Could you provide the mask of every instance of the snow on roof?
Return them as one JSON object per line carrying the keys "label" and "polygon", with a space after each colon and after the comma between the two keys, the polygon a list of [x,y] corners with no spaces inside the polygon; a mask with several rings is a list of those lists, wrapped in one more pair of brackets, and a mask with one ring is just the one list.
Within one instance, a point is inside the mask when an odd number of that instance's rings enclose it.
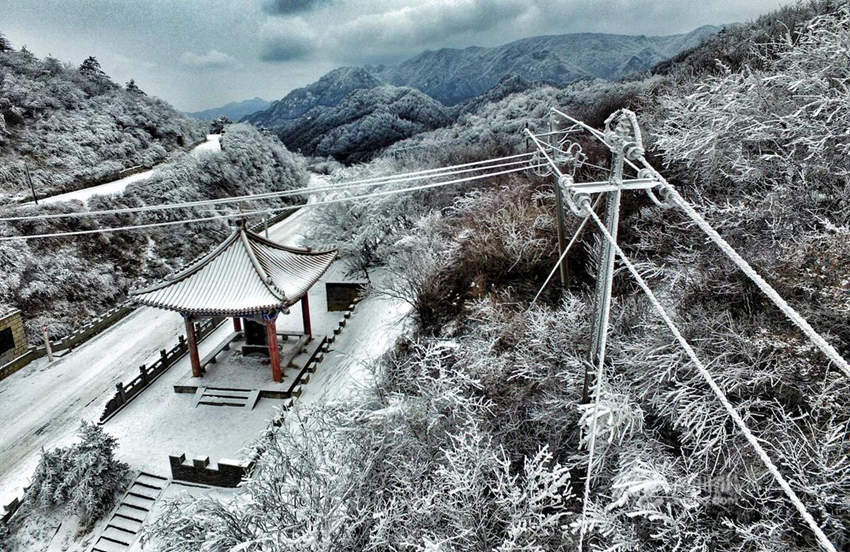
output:
{"label": "snow on roof", "polygon": [[131,292],[132,299],[137,303],[196,316],[243,316],[281,311],[298,301],[325,272],[338,254],[336,250],[314,252],[310,250],[285,246],[265,239],[241,226],[217,247],[188,267],[157,285]]}

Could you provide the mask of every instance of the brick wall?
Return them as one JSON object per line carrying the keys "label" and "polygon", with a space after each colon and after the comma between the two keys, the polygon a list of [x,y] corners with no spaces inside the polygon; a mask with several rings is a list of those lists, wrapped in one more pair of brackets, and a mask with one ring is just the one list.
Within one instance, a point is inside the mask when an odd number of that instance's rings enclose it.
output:
{"label": "brick wall", "polygon": [[[11,336],[12,348],[4,351],[0,352],[0,365],[7,363],[24,354],[28,350],[28,345],[19,309],[0,315],[0,331],[5,336]],[[4,343],[7,338],[0,336],[0,343]]]}

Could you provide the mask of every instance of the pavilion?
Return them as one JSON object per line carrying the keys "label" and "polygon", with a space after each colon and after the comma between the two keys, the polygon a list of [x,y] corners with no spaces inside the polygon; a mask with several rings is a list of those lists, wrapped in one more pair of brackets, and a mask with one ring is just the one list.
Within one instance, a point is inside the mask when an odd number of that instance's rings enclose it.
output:
{"label": "pavilion", "polygon": [[158,284],[131,292],[131,297],[138,304],[179,312],[185,319],[188,345],[193,377],[201,377],[203,373],[198,348],[195,322],[198,318],[215,317],[232,317],[236,332],[242,332],[242,319],[246,320],[246,338],[248,326],[254,323],[266,326],[262,349],[267,348],[275,382],[282,382],[282,376],[275,318],[280,314],[288,314],[291,306],[301,301],[304,335],[312,338],[308,292],[327,270],[338,254],[336,250],[321,251],[285,246],[268,240],[248,230],[244,222],[217,247],[185,268]]}

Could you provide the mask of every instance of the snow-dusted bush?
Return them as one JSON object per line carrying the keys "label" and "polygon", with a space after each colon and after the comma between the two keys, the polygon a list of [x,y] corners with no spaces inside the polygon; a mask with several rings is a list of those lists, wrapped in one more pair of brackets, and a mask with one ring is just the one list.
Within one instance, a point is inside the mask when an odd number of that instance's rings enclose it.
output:
{"label": "snow-dusted bush", "polygon": [[[429,550],[449,546],[454,550],[567,550],[571,543],[566,523],[573,517],[570,473],[546,446],[535,447],[529,455],[516,457],[501,449],[488,431],[491,402],[472,392],[479,384],[462,371],[445,370],[441,366],[456,353],[449,344],[412,345],[415,355],[398,360],[412,377],[404,380],[405,392],[388,380],[352,403],[289,412],[282,429],[260,441],[264,452],[242,491],[229,504],[207,499],[184,499],[170,504],[149,529],[146,538],[164,552],[199,548],[277,551],[308,550]],[[392,359],[385,370],[396,371]]]}
{"label": "snow-dusted bush", "polygon": [[90,529],[94,523],[112,508],[117,498],[117,493],[126,487],[129,469],[127,465],[117,460],[114,455],[117,440],[103,431],[98,424],[83,422],[79,430],[80,441],[66,448],[58,448],[43,452],[24,500],[27,507],[53,508],[64,507],[71,513],[78,515],[83,531]]}
{"label": "snow-dusted bush", "polygon": [[[848,200],[844,182],[850,172],[846,160],[850,150],[850,138],[845,130],[850,126],[850,68],[846,61],[850,53],[846,38],[850,28],[850,11],[845,7],[833,15],[819,17],[809,23],[795,43],[788,37],[778,43],[754,46],[754,55],[765,57],[762,70],[749,68],[706,78],[691,89],[687,86],[662,97],[662,112],[655,132],[657,143],[669,161],[679,162],[696,171],[703,182],[732,181],[738,185],[735,190],[798,194],[801,202],[812,202],[816,208],[847,212]],[[768,59],[767,48],[776,55]]]}

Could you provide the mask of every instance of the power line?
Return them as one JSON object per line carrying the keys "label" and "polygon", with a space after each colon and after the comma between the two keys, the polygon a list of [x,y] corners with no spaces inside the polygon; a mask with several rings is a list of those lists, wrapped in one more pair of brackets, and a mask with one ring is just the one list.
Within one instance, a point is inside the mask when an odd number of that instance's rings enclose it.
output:
{"label": "power line", "polygon": [[[820,545],[829,552],[837,552],[835,548],[780,472],[739,414],[712,377],[689,343],[683,336],[659,301],[636,269],[590,206],[589,201],[585,201],[583,205],[600,230],[649,299],[652,305],[686,353],[700,374],[705,379],[712,391],[758,455],[760,459],[813,532]],[[585,487],[585,500],[587,500],[588,486]],[[592,450],[593,441],[591,441],[591,456]],[[590,473],[590,462],[587,473]],[[597,405],[599,390],[597,389]],[[600,359],[600,374],[602,364]]]}
{"label": "power line", "polygon": [[[810,325],[807,320],[785,301],[782,297],[696,210],[646,159],[641,153],[638,159],[643,166],[642,168],[627,158],[624,161],[637,172],[648,171],[660,182],[662,188],[667,194],[668,203],[660,202],[650,190],[645,190],[656,204],[668,206],[671,202],[681,208],[735,265],[782,311],[791,322],[795,324],[846,377],[850,378],[850,365],[833,346]],[[554,112],[586,129],[609,148],[614,147],[605,138],[604,134],[558,110],[553,108]]]}
{"label": "power line", "polygon": [[850,378],[850,365],[833,346],[829,343],[809,324],[807,320],[785,301],[779,293],[766,281],[752,267],[677,191],[664,181],[666,185],[665,189],[669,198],[685,212],[697,225],[703,232],[707,234],[726,256],[730,258],[737,267],[748,276],[771,301],[820,349],[822,353],[840,369],[846,376]]}
{"label": "power line", "polygon": [[65,232],[12,236],[0,236],[0,241],[24,240],[85,235],[130,230],[169,226],[222,219],[238,218],[247,216],[260,215],[333,204],[349,201],[367,199],[402,193],[412,192],[431,189],[524,171],[536,167],[529,164],[516,168],[508,169],[497,172],[471,176],[448,181],[391,190],[386,190],[362,195],[358,195],[290,206],[271,208],[240,213],[222,214],[213,216],[145,224]]}
{"label": "power line", "polygon": [[[68,213],[53,213],[7,217],[0,217],[0,221],[6,222],[63,218],[78,218],[90,216],[100,216],[210,206],[310,194],[344,190],[356,188],[400,183],[429,178],[435,178],[528,163],[528,159],[516,160],[531,154],[520,154],[422,171],[370,178],[321,186],[222,198],[178,203],[153,205]],[[511,159],[515,161],[501,163]]]}

